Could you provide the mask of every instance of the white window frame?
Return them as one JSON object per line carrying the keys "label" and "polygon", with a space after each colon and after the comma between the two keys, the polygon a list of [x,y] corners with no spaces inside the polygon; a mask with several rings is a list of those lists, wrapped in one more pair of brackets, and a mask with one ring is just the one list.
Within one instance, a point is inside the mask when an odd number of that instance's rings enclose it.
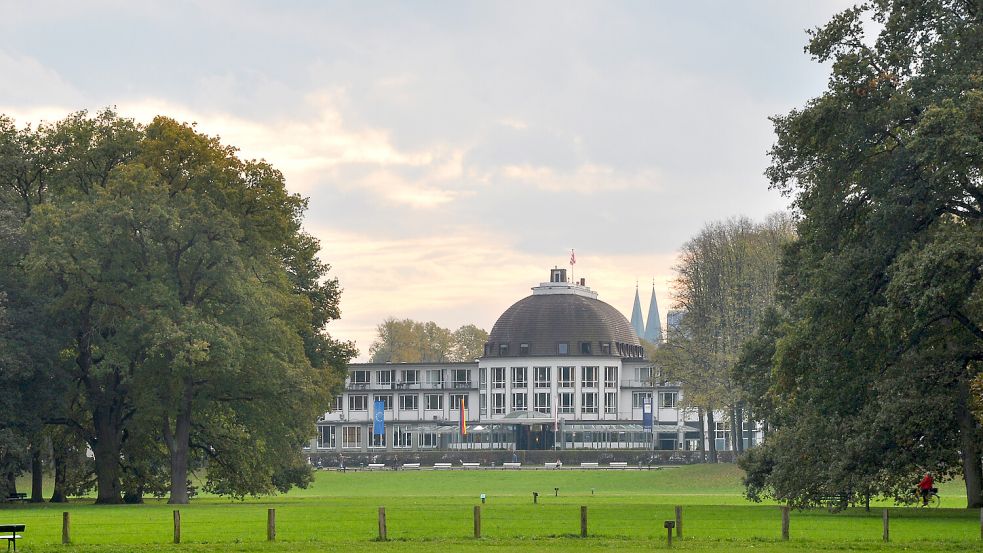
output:
{"label": "white window frame", "polygon": [[336,427],[334,426],[318,426],[317,449],[336,449],[337,444]]}
{"label": "white window frame", "polygon": [[552,394],[549,392],[536,392],[534,395],[534,410],[539,413],[550,414],[551,412],[551,400]]}
{"label": "white window frame", "polygon": [[559,366],[557,371],[558,381],[558,387],[563,388],[573,388],[575,384],[575,367],[571,366]]}
{"label": "white window frame", "polygon": [[465,410],[469,410],[469,394],[451,394],[449,397],[450,404],[449,408],[453,411],[460,411],[460,400],[463,399],[464,403]]}
{"label": "white window frame", "polygon": [[575,413],[575,397],[574,392],[560,392],[558,395],[557,409],[558,414],[571,414]]}
{"label": "white window frame", "polygon": [[342,445],[343,449],[361,449],[362,443],[362,426],[343,426],[342,429],[343,438]]}
{"label": "white window frame", "polygon": [[362,412],[368,410],[368,395],[364,394],[351,394],[348,396],[349,400],[349,411]]}
{"label": "white window frame", "polygon": [[491,369],[492,373],[492,389],[504,389],[506,386],[506,367],[494,367]]}
{"label": "white window frame", "polygon": [[[424,403],[424,407],[426,411],[443,411],[443,394],[425,394]],[[432,407],[434,399],[436,399],[437,407]]]}
{"label": "white window frame", "polygon": [[673,391],[671,392],[659,392],[659,404],[660,408],[676,408],[678,405],[678,392]]}
{"label": "white window frame", "polygon": [[502,415],[506,413],[506,405],[507,407],[506,397],[504,393],[493,393],[492,396],[492,415]]}
{"label": "white window frame", "polygon": [[609,392],[604,393],[605,400],[604,407],[604,412],[607,414],[616,414],[618,410],[617,400],[618,402],[618,396],[617,392]]}
{"label": "white window frame", "polygon": [[534,383],[535,387],[542,388],[547,388],[551,387],[551,367],[547,366],[543,367],[534,367],[534,377],[535,375]]}
{"label": "white window frame", "polygon": [[[399,394],[399,406],[400,410],[405,411],[419,411],[419,394]],[[411,402],[413,406],[407,407],[407,402]]]}
{"label": "white window frame", "polygon": [[598,387],[598,373],[599,371],[597,366],[581,366],[581,388],[589,388],[593,389]]}
{"label": "white window frame", "polygon": [[605,387],[610,388],[616,388],[618,384],[618,366],[607,366],[604,368],[605,378]]}
{"label": "white window frame", "polygon": [[512,388],[527,388],[528,384],[528,367],[511,367]]}
{"label": "white window frame", "polygon": [[596,414],[598,411],[598,396],[597,392],[582,392],[581,397],[581,412],[585,414]]}
{"label": "white window frame", "polygon": [[528,411],[528,395],[523,392],[520,393],[513,393],[511,403],[511,411]]}
{"label": "white window frame", "polygon": [[393,438],[392,443],[394,449],[407,449],[412,447],[412,439],[413,433],[406,426],[394,425],[392,429]]}
{"label": "white window frame", "polygon": [[635,408],[640,409],[644,407],[645,399],[649,399],[651,402],[652,396],[652,391],[634,391],[632,394],[632,407]]}

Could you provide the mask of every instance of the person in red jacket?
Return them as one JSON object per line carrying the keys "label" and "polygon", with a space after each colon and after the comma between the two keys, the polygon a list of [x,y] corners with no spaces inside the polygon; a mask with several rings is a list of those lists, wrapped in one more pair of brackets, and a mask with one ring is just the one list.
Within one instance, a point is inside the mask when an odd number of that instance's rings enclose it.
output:
{"label": "person in red jacket", "polygon": [[918,485],[918,490],[922,498],[923,506],[927,505],[930,495],[934,490],[934,480],[930,473],[926,473]]}

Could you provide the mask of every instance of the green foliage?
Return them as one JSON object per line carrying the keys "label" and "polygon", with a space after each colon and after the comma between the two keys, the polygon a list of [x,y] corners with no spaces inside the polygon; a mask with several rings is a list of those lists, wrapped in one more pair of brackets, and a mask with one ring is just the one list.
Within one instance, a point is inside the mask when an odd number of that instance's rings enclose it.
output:
{"label": "green foliage", "polygon": [[[979,376],[983,350],[983,290],[980,266],[983,249],[983,10],[977,2],[934,0],[916,3],[883,0],[848,10],[813,32],[808,51],[819,60],[833,62],[828,89],[804,107],[774,119],[777,137],[768,174],[773,186],[792,197],[801,214],[796,245],[788,250],[783,262],[779,307],[744,351],[738,374],[744,389],[777,429],[762,450],[744,459],[751,497],[767,495],[800,504],[814,503],[816,495],[851,490],[900,498],[927,469],[944,479],[958,475],[965,477],[969,505],[981,506],[981,437],[978,423],[970,417],[970,382]],[[874,19],[877,37],[865,37],[865,18]]]}
{"label": "green foliage", "polygon": [[370,347],[371,361],[376,363],[395,362],[417,363],[422,362],[471,361],[483,355],[483,348],[488,336],[487,332],[471,324],[463,326],[453,332],[439,326],[433,322],[420,322],[409,319],[397,319],[390,317],[377,327],[377,339]]}

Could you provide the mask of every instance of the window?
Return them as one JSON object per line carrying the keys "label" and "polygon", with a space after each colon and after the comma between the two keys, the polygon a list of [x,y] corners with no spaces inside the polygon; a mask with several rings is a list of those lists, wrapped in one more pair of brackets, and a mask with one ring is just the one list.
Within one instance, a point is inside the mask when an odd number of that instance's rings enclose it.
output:
{"label": "window", "polygon": [[425,410],[443,410],[443,394],[425,394]]}
{"label": "window", "polygon": [[343,411],[344,407],[344,399],[345,399],[344,395],[339,395],[335,397],[333,412],[339,412]]}
{"label": "window", "polygon": [[551,383],[550,382],[550,367],[534,367],[535,377],[535,387],[550,387]]}
{"label": "window", "polygon": [[442,388],[444,379],[443,378],[443,371],[439,369],[428,369],[426,372],[428,386],[435,388]]}
{"label": "window", "polygon": [[572,388],[574,385],[574,367],[558,367],[558,373],[559,387],[564,388]]}
{"label": "window", "polygon": [[479,396],[480,409],[480,413],[483,417],[488,415],[488,398],[487,394],[483,393]]}
{"label": "window", "polygon": [[617,413],[617,392],[605,392],[605,407],[604,412],[610,414]]}
{"label": "window", "polygon": [[725,449],[730,431],[730,426],[729,422],[715,422],[715,436],[717,447],[720,450]]}
{"label": "window", "polygon": [[677,406],[677,400],[678,396],[677,392],[660,392],[659,402],[661,408],[673,408]]}
{"label": "window", "polygon": [[384,394],[382,395],[375,395],[374,399],[377,401],[382,401],[384,405],[384,411],[391,411],[393,407],[393,396],[390,394]]}
{"label": "window", "polygon": [[469,388],[471,385],[471,377],[469,369],[454,369],[451,371],[452,375],[452,384],[454,388]]}
{"label": "window", "polygon": [[383,370],[381,371],[376,371],[376,375],[378,384],[383,387],[391,387],[393,383],[395,371],[393,370]]}
{"label": "window", "polygon": [[645,402],[651,402],[652,398],[652,392],[641,392],[637,391],[632,393],[632,408],[643,408]]}
{"label": "window", "polygon": [[527,343],[520,343],[519,348],[519,355],[521,356],[525,356],[529,355],[529,349],[530,351],[529,344]]}
{"label": "window", "polygon": [[487,369],[483,367],[479,369],[479,385],[482,389],[487,385]]}
{"label": "window", "polygon": [[336,427],[332,426],[318,426],[317,449],[332,449],[336,448]]}
{"label": "window", "polygon": [[505,388],[505,367],[497,367],[492,369],[492,388]]}
{"label": "window", "polygon": [[419,370],[403,370],[403,385],[415,385],[419,383]]}
{"label": "window", "polygon": [[367,411],[368,395],[349,395],[349,411]]}
{"label": "window", "polygon": [[356,370],[351,372],[351,384],[358,386],[364,386],[369,384],[370,380],[370,372],[366,370]]}
{"label": "window", "polygon": [[638,383],[643,384],[652,384],[652,367],[641,367],[635,369],[635,379]]}
{"label": "window", "polygon": [[414,394],[408,394],[404,395],[399,395],[399,406],[400,410],[409,411],[415,411],[419,409],[418,395]]}
{"label": "window", "polygon": [[524,393],[512,393],[512,411],[526,411],[528,408],[527,395]]}
{"label": "window", "polygon": [[513,388],[527,388],[527,367],[511,367],[512,385]]}
{"label": "window", "polygon": [[557,354],[560,355],[567,355],[568,353],[568,343],[564,342],[561,342],[557,344]]}
{"label": "window", "polygon": [[610,342],[603,342],[600,344],[601,348],[601,353],[604,355],[610,355],[611,353],[611,346]]}
{"label": "window", "polygon": [[461,407],[461,403],[463,402],[466,411],[469,407],[469,394],[451,394],[450,397],[450,409],[459,411]]}
{"label": "window", "polygon": [[592,366],[583,366],[581,372],[581,384],[583,388],[596,388],[598,380],[598,367]]}
{"label": "window", "polygon": [[370,431],[369,434],[369,441],[368,446],[371,448],[386,448],[386,436],[385,432],[381,434],[375,434]]}
{"label": "window", "polygon": [[535,394],[535,411],[547,414],[551,413],[551,394],[547,392],[539,392]]}
{"label": "window", "polygon": [[393,427],[393,448],[408,448],[412,447],[412,434],[407,427],[397,425]]}
{"label": "window", "polygon": [[581,354],[585,354],[587,355],[591,354],[591,343],[589,342],[582,342],[578,345],[580,346],[579,350]]}
{"label": "window", "polygon": [[598,409],[597,400],[598,396],[596,392],[586,392],[582,394],[582,399],[581,410],[583,414],[597,413]]}
{"label": "window", "polygon": [[507,356],[509,352],[509,345],[506,343],[502,343],[504,344],[499,344],[499,356]]}
{"label": "window", "polygon": [[345,426],[343,429],[343,448],[360,448],[362,443],[362,428],[358,426]]}
{"label": "window", "polygon": [[434,433],[425,432],[420,434],[420,444],[419,444],[421,448],[436,448],[438,444],[438,435]]}
{"label": "window", "polygon": [[506,402],[504,393],[496,393],[492,395],[493,410],[493,414],[504,414],[506,411]]}
{"label": "window", "polygon": [[605,387],[612,388],[617,387],[618,377],[618,367],[605,367]]}
{"label": "window", "polygon": [[562,392],[558,394],[558,414],[570,414],[574,413],[574,392]]}

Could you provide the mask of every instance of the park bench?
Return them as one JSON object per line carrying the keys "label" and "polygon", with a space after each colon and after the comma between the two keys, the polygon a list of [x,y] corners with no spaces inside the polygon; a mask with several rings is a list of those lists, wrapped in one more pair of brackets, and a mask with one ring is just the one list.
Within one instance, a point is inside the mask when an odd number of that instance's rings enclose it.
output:
{"label": "park bench", "polygon": [[609,465],[610,468],[618,468],[623,469],[627,468],[628,464],[627,462],[610,462]]}
{"label": "park bench", "polygon": [[581,462],[580,464],[581,468],[597,468],[599,467],[599,463],[595,462]]}
{"label": "park bench", "polygon": [[380,470],[385,468],[385,464],[379,463],[371,463],[366,466],[370,470]]}
{"label": "park bench", "polygon": [[402,466],[403,469],[420,469],[421,465],[420,463],[404,463]]}
{"label": "park bench", "polygon": [[466,462],[461,464],[464,469],[471,469],[478,468],[480,467],[480,463],[470,462]]}
{"label": "park bench", "polygon": [[518,469],[521,467],[521,463],[515,462],[507,462],[503,463],[503,468],[508,469]]}
{"label": "park bench", "polygon": [[27,501],[27,493],[11,493],[4,501]]}
{"label": "park bench", "polygon": [[436,470],[441,469],[451,469],[453,464],[449,463],[435,463],[433,468]]}
{"label": "park bench", "polygon": [[24,524],[0,524],[0,539],[5,539],[8,543],[8,552],[12,543],[13,545],[13,550],[17,551],[16,542],[17,539],[22,539],[21,535],[17,534],[17,532],[22,532],[26,529]]}

